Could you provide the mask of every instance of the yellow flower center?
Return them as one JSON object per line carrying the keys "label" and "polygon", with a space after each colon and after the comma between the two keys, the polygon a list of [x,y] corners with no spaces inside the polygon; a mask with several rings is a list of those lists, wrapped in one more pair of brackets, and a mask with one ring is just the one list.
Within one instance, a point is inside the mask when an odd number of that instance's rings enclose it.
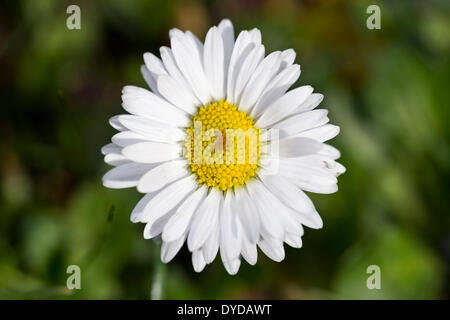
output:
{"label": "yellow flower center", "polygon": [[197,181],[210,187],[215,187],[224,191],[244,185],[250,179],[255,177],[258,166],[260,149],[259,140],[259,129],[254,126],[254,120],[243,111],[239,111],[236,105],[221,100],[201,107],[193,117],[191,126],[187,129],[188,135],[185,141],[185,156],[189,161],[191,171],[197,176]]}

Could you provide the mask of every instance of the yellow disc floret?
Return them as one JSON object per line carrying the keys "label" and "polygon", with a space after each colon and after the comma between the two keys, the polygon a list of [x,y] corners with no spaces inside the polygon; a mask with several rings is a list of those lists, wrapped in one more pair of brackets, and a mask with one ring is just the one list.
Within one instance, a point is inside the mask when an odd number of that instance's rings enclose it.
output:
{"label": "yellow disc floret", "polygon": [[259,143],[259,131],[254,125],[253,119],[243,111],[239,111],[236,105],[221,100],[201,107],[193,117],[191,126],[187,129],[188,135],[185,142],[185,156],[189,161],[191,170],[196,176],[199,183],[218,188],[224,191],[228,189],[244,185],[250,179],[255,177],[258,166],[260,148]]}

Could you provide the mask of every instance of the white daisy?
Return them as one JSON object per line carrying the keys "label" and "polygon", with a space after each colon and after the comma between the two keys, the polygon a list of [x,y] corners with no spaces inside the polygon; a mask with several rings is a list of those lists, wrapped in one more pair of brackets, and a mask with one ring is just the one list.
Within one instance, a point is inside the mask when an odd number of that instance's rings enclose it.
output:
{"label": "white daisy", "polygon": [[[271,259],[281,262],[284,258],[284,243],[297,248],[302,246],[303,225],[316,229],[322,227],[322,221],[312,202],[304,192],[332,193],[337,191],[337,176],[345,171],[345,167],[335,161],[340,155],[338,150],[324,142],[338,135],[339,127],[328,124],[327,109],[314,110],[323,99],[323,95],[314,92],[312,86],[303,86],[287,91],[300,75],[300,65],[294,64],[295,52],[291,49],[265,54],[259,30],[242,31],[235,40],[233,26],[229,20],[224,20],[217,26],[210,28],[203,44],[194,34],[174,29],[170,31],[171,48],[160,47],[161,59],[150,53],[145,53],[141,71],[151,90],[130,86],[123,87],[123,108],[129,113],[111,118],[109,123],[120,132],[112,136],[112,142],[102,148],[106,163],[115,167],[103,176],[103,185],[110,188],[135,187],[145,195],[137,204],[131,215],[131,221],[145,223],[144,238],[162,239],[161,258],[163,262],[170,262],[186,241],[195,271],[199,272],[214,260],[219,250],[225,268],[231,274],[237,273],[242,257],[252,266],[257,260],[257,246]],[[229,138],[227,129],[256,132],[255,139],[244,135],[244,148],[239,147],[239,134],[236,142]],[[279,129],[279,140],[263,132],[268,129]],[[216,129],[214,135],[206,137],[208,129]],[[200,131],[196,131],[196,123],[201,123]],[[233,149],[228,157],[228,146]],[[222,147],[227,148],[224,156]]]}

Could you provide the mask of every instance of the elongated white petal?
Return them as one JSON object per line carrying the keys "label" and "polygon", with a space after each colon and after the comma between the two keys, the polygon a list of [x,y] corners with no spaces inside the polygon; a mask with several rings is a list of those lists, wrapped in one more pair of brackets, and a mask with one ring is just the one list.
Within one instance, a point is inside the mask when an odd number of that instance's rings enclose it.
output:
{"label": "elongated white petal", "polygon": [[241,250],[242,236],[237,223],[237,217],[234,211],[232,206],[234,201],[236,200],[232,192],[228,191],[226,194],[220,214],[220,254],[223,262],[230,262],[235,260],[239,258],[240,250]]}
{"label": "elongated white petal", "polygon": [[304,156],[317,153],[322,147],[321,143],[320,143],[313,139],[307,138],[297,137],[299,138],[290,138],[282,139],[278,142],[279,144],[279,156],[285,158],[291,158]]}
{"label": "elongated white petal", "polygon": [[212,228],[217,222],[219,217],[219,211],[221,204],[221,199],[222,195],[216,188],[212,188],[209,193],[207,197],[200,206],[197,211],[193,218],[192,223],[188,237],[188,250],[193,251],[198,250],[204,243],[209,236]]}
{"label": "elongated white petal", "polygon": [[281,54],[282,62],[280,66],[280,71],[293,64],[294,61],[296,56],[296,52],[292,49],[283,50]]}
{"label": "elongated white petal", "polygon": [[161,47],[160,50],[161,57],[167,71],[169,75],[187,91],[188,91],[191,96],[193,96],[197,106],[200,104],[200,100],[196,97],[194,92],[190,86],[177,65],[171,49],[167,47]]}
{"label": "elongated white petal", "polygon": [[142,214],[143,214],[143,210],[151,200],[158,193],[147,193],[146,195],[141,198],[134,208],[132,212],[130,217],[130,221],[134,223],[140,222]]}
{"label": "elongated white petal", "polygon": [[283,246],[283,244],[278,242],[279,241],[273,241],[266,239],[259,241],[258,245],[265,255],[271,259],[277,262],[282,262],[280,261],[284,260],[285,254]]}
{"label": "elongated white petal", "polygon": [[334,147],[324,143],[322,144],[322,148],[318,153],[322,155],[327,156],[334,160],[338,159],[341,155],[339,150]]}
{"label": "elongated white petal", "polygon": [[265,188],[261,182],[256,180],[252,180],[247,183],[247,187],[250,197],[253,201],[253,203],[257,206],[260,218],[261,225],[262,231],[265,231],[273,237],[279,239],[284,239],[284,231],[282,226],[279,220],[276,215],[278,209],[275,205],[274,196]]}
{"label": "elongated white petal", "polygon": [[288,178],[302,189],[307,191],[319,193],[333,193],[337,191],[337,179],[332,173],[324,169],[315,168],[301,163],[295,159],[281,159],[279,162],[280,169],[279,174]]}
{"label": "elongated white petal", "polygon": [[137,186],[140,178],[148,171],[152,168],[152,166],[136,163],[127,163],[114,168],[107,172],[103,177],[103,186],[110,188],[125,188]]}
{"label": "elongated white petal", "polygon": [[131,161],[120,153],[110,153],[106,155],[105,155],[104,159],[105,163],[106,163],[113,166],[119,166],[128,163],[132,162]]}
{"label": "elongated white petal", "polygon": [[283,133],[287,136],[291,136],[301,132],[307,130],[321,126],[327,123],[329,120],[327,116],[328,111],[323,109],[315,110],[302,113],[291,116],[273,125],[273,127],[281,129]]}
{"label": "elongated white petal", "polygon": [[167,161],[176,159],[180,158],[181,150],[180,145],[174,144],[168,144],[156,142],[142,142],[130,145],[123,148],[122,154],[131,160],[136,162],[145,163],[155,163]]}
{"label": "elongated white petal", "polygon": [[181,236],[187,229],[193,215],[195,211],[199,205],[206,197],[207,189],[205,186],[202,186],[189,196],[187,198],[180,206],[177,210],[175,214],[170,218],[163,231],[162,238],[165,241],[173,241]]}
{"label": "elongated white petal", "polygon": [[122,131],[127,130],[118,120],[119,115],[118,115],[111,117],[109,120],[109,124],[115,129],[119,131]]}
{"label": "elongated white petal", "polygon": [[264,183],[269,190],[274,194],[285,204],[291,208],[307,215],[313,214],[316,210],[313,203],[309,197],[298,187],[293,183],[286,178],[279,175],[259,175],[260,178]]}
{"label": "elongated white petal", "polygon": [[317,141],[324,142],[333,138],[339,134],[340,128],[337,126],[329,124],[327,124],[322,126],[301,132],[295,135],[297,137],[305,137],[317,140]]}
{"label": "elongated white petal", "polygon": [[160,95],[158,91],[156,83],[156,79],[153,77],[151,73],[145,65],[141,65],[140,70],[143,77],[145,81],[153,93],[157,95]]}
{"label": "elongated white petal", "polygon": [[290,91],[276,101],[264,111],[256,122],[255,125],[259,127],[264,128],[279,121],[283,119],[292,113],[300,104],[306,100],[313,90],[312,86],[304,86],[297,88]]}
{"label": "elongated white petal", "polygon": [[213,99],[218,100],[225,98],[225,65],[224,44],[222,36],[218,28],[216,27],[211,27],[206,36],[204,48],[204,61],[203,61],[205,73],[207,79],[211,85],[211,91]]}
{"label": "elongated white petal", "polygon": [[218,27],[223,39],[224,47],[224,63],[225,69],[226,71],[224,80],[226,85],[228,69],[230,60],[234,45],[234,29],[232,24],[230,20],[226,19],[224,19],[219,23]]}
{"label": "elongated white petal", "polygon": [[271,259],[277,262],[281,262],[284,258],[285,254],[282,242],[281,241],[270,238],[265,238],[258,243],[258,245],[265,255],[269,257]]}
{"label": "elongated white petal", "polygon": [[197,250],[192,253],[192,263],[195,271],[197,272],[201,272],[204,268],[206,266],[206,262],[203,256],[203,254],[201,250]]}
{"label": "elongated white petal", "polygon": [[260,225],[260,221],[258,212],[256,207],[252,201],[245,187],[240,189],[236,190],[236,196],[235,196],[233,208],[237,215],[239,219],[246,237],[252,243],[256,243],[259,238]]}
{"label": "elongated white petal", "polygon": [[236,80],[242,65],[245,60],[250,52],[255,48],[255,44],[252,40],[248,31],[242,31],[238,36],[235,43],[230,60],[228,71],[227,82],[227,101],[234,104],[234,95]]}
{"label": "elongated white petal", "polygon": [[286,92],[299,77],[300,75],[300,65],[293,65],[288,67],[282,71],[274,78],[270,81],[261,94],[260,97],[251,111],[251,116],[255,118],[259,117],[269,106],[278,99],[282,97]]}
{"label": "elongated white petal", "polygon": [[241,253],[243,258],[251,265],[252,265],[256,264],[257,260],[257,248],[256,243],[251,243],[246,237],[242,237],[242,248]]}
{"label": "elongated white petal", "polygon": [[184,111],[190,114],[194,114],[197,108],[198,103],[198,99],[193,95],[192,91],[188,90],[181,84],[168,75],[162,75],[157,78],[157,86],[158,90],[163,97],[179,109]]}
{"label": "elongated white petal", "polygon": [[177,206],[185,197],[195,190],[197,186],[196,182],[194,177],[189,176],[173,183],[165,188],[153,197],[142,209],[143,214],[141,216],[140,220],[143,222],[151,222],[155,221]]}
{"label": "elongated white petal", "polygon": [[172,52],[179,68],[184,77],[190,85],[198,99],[204,104],[208,104],[211,100],[210,87],[203,70],[202,62],[189,41],[188,37],[181,37],[175,36],[171,38]]}
{"label": "elongated white petal", "polygon": [[258,65],[264,57],[265,50],[263,45],[258,45],[246,56],[237,75],[234,86],[233,101],[239,105],[240,105],[240,99],[245,87],[247,84],[251,76],[255,71]]}
{"label": "elongated white petal", "polygon": [[176,160],[174,161],[169,161],[161,164],[152,169],[142,176],[137,186],[138,191],[144,193],[152,192],[156,191],[173,182],[174,181],[186,176],[190,174],[186,167],[186,160]]}
{"label": "elongated white petal", "polygon": [[202,249],[203,255],[206,263],[208,264],[212,262],[215,258],[218,252],[219,246],[219,237],[220,231],[219,222],[217,221],[216,225],[213,226],[210,235],[206,241]]}
{"label": "elongated white petal", "polygon": [[151,141],[171,143],[174,142],[184,140],[186,134],[183,130],[155,120],[132,115],[120,115],[118,119],[127,129],[142,136],[147,140]]}
{"label": "elongated white petal", "polygon": [[165,263],[167,263],[171,261],[176,255],[182,247],[184,243],[185,239],[185,235],[184,235],[173,241],[169,242],[164,241],[162,244],[161,249],[161,261]]}
{"label": "elongated white petal", "polygon": [[160,238],[164,227],[169,219],[174,214],[175,210],[176,209],[172,209],[160,217],[154,220],[151,220],[146,223],[143,234],[145,239],[152,239],[158,237],[158,244],[161,240]]}
{"label": "elongated white petal", "polygon": [[236,260],[224,262],[223,263],[226,270],[230,275],[234,275],[238,272],[240,265],[241,262],[240,259],[236,259]]}
{"label": "elongated white petal", "polygon": [[274,76],[278,71],[281,61],[281,52],[273,52],[266,57],[257,67],[253,74],[250,74],[250,78],[243,92],[242,97],[239,102],[240,109],[248,113],[260,97],[263,91],[269,82]]}
{"label": "elongated white petal", "polygon": [[310,95],[295,111],[296,112],[306,112],[312,110],[318,106],[320,104],[324,97],[322,94],[318,93],[314,93]]}
{"label": "elongated white petal", "polygon": [[302,246],[302,240],[300,235],[295,234],[291,233],[287,233],[284,241],[285,242],[290,246],[294,248],[301,248]]}
{"label": "elongated white petal", "polygon": [[119,146],[113,143],[109,143],[105,145],[101,148],[101,153],[104,155],[106,155],[110,153],[120,153],[122,148]]}
{"label": "elongated white petal", "polygon": [[122,148],[121,151],[122,151],[124,146],[125,147],[134,144],[148,141],[148,138],[147,138],[143,135],[136,132],[130,131],[123,131],[114,135],[111,139],[113,143]]}
{"label": "elongated white petal", "polygon": [[129,113],[145,117],[174,126],[185,127],[189,125],[190,121],[186,114],[165,100],[151,92],[145,89],[132,86],[127,86],[123,88],[122,99],[122,106]]}

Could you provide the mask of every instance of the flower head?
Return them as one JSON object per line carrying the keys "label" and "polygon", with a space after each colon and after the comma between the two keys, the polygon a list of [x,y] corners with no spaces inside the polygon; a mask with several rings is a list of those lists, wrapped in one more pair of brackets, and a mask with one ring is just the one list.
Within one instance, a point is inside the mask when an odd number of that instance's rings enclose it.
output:
{"label": "flower head", "polygon": [[226,270],[232,275],[238,271],[242,258],[252,265],[257,262],[257,246],[272,260],[281,261],[284,257],[284,243],[297,248],[302,246],[303,225],[313,228],[322,228],[322,221],[312,202],[304,192],[331,193],[337,191],[337,176],[345,171],[344,167],[335,161],[340,155],[338,150],[324,143],[338,134],[339,128],[328,123],[327,110],[314,110],[324,98],[309,85],[288,90],[300,76],[300,66],[294,63],[295,53],[292,49],[273,52],[266,56],[259,29],[242,31],[235,40],[233,26],[229,20],[224,20],[217,26],[210,28],[203,44],[194,34],[174,29],[170,31],[171,48],[161,46],[159,58],[150,53],[146,53],[141,71],[151,90],[130,86],[125,87],[122,94],[123,108],[129,113],[111,118],[110,124],[119,131],[102,149],[106,163],[115,167],[103,176],[103,185],[112,188],[135,187],[145,195],[136,205],[131,215],[131,221],[145,223],[144,238],[162,239],[161,258],[164,263],[170,261],[186,242],[191,253],[194,269],[198,272],[214,260],[219,251]]}

